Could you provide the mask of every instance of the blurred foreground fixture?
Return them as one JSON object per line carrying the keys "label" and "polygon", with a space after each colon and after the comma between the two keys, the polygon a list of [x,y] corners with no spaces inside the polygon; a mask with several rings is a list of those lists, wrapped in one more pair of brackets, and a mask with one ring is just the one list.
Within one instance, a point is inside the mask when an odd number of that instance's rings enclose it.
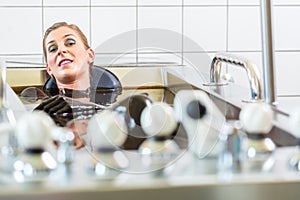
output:
{"label": "blurred foreground fixture", "polygon": [[273,126],[274,113],[270,105],[261,101],[256,103],[246,104],[242,109],[240,113],[240,119],[243,129],[247,133],[248,139],[244,146],[245,158],[243,165],[243,170],[248,171],[253,171],[266,172],[271,171],[275,163],[274,154],[276,147],[272,139],[268,137],[268,133],[269,133]]}

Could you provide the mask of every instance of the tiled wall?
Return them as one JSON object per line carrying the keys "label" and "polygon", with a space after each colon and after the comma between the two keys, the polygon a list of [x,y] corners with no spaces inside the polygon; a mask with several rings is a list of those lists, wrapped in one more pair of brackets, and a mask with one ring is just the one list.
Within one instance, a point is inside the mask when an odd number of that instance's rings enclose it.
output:
{"label": "tiled wall", "polygon": [[[192,63],[204,72],[208,72],[210,59],[206,55],[212,56],[218,51],[227,51],[250,59],[261,68],[262,64],[261,51],[260,0],[254,0],[25,0],[0,0],[0,56],[15,60],[42,63],[42,37],[45,29],[55,22],[60,21],[65,21],[79,25],[87,36],[92,47],[96,50],[98,62],[119,62],[107,60],[112,55],[121,55],[121,62],[128,62],[143,61],[142,58],[157,56],[161,59],[183,63]],[[300,30],[299,26],[300,12],[300,0],[274,0],[274,31],[277,90],[278,95],[300,95],[300,82],[298,77],[300,57]],[[245,73],[236,67],[231,66],[227,67],[237,81],[244,85],[248,85]]]}

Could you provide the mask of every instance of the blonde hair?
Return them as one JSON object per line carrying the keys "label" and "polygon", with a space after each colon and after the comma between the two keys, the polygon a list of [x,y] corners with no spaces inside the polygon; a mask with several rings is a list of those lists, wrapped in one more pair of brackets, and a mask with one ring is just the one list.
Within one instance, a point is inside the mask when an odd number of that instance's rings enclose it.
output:
{"label": "blonde hair", "polygon": [[46,30],[43,39],[43,53],[45,61],[47,62],[47,53],[45,41],[49,34],[53,31],[61,27],[67,27],[75,31],[80,37],[86,49],[89,49],[90,47],[88,43],[88,41],[86,37],[79,27],[77,25],[73,24],[69,24],[65,22],[59,22],[55,23]]}

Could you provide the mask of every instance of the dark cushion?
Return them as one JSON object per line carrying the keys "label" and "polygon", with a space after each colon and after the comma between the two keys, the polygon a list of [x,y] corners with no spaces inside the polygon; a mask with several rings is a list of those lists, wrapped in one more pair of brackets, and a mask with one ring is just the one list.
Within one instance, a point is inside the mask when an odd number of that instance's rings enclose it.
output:
{"label": "dark cushion", "polygon": [[[104,105],[110,104],[116,101],[117,96],[122,93],[122,86],[120,81],[116,75],[110,71],[102,67],[93,65],[91,68],[91,77],[90,75],[91,93],[90,98],[92,102],[98,103]],[[45,83],[43,87],[44,92],[49,96],[54,96],[59,94],[59,91],[55,79],[51,77],[49,77]]]}

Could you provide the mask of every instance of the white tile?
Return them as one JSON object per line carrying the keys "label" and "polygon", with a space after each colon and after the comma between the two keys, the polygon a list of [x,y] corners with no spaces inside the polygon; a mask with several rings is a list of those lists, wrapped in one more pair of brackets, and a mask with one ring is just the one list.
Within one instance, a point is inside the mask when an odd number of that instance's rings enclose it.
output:
{"label": "white tile", "polygon": [[[244,88],[249,88],[249,92],[250,90],[249,80],[245,71],[246,70],[242,68],[238,68],[237,66],[230,65],[226,65],[228,66],[227,70],[228,69],[227,73],[231,76],[232,76],[234,83]],[[249,93],[250,95],[250,92]]]}
{"label": "white tile", "polygon": [[47,6],[89,6],[89,0],[62,0],[64,1],[60,0],[44,0],[44,4],[42,5]]}
{"label": "white tile", "polygon": [[181,52],[181,41],[182,37],[180,33],[166,29],[152,27],[154,28],[147,28],[139,29],[138,32],[138,51],[141,52],[152,52],[159,53],[157,52],[172,53],[176,53]]}
{"label": "white tile", "polygon": [[227,0],[199,0],[201,1],[197,0],[184,0],[184,5],[227,5]]}
{"label": "white tile", "polygon": [[262,52],[260,51],[258,52],[228,52],[231,54],[236,55],[236,56],[245,60],[249,60],[252,63],[256,65],[260,73],[262,74],[263,69],[262,62]]}
{"label": "white tile", "polygon": [[104,8],[98,7],[96,8],[92,8],[92,22],[91,26],[92,36],[92,45],[96,52],[99,53],[108,52],[112,53],[117,52],[129,53],[136,50],[136,9],[129,7],[113,7],[115,8],[108,7]]}
{"label": "white tile", "polygon": [[184,29],[183,33],[186,38],[184,41],[184,51],[215,51],[213,50],[221,51],[226,49],[226,7],[187,7],[184,11]]}
{"label": "white tile", "polygon": [[193,68],[199,73],[198,75],[204,83],[209,82],[209,76],[211,63],[213,58],[215,54],[211,53],[183,53],[183,64],[189,66]]}
{"label": "white tile", "polygon": [[25,0],[27,1],[21,0],[0,0],[0,6],[42,6],[42,0]]}
{"label": "white tile", "polygon": [[181,51],[182,25],[182,12],[181,8],[177,7],[139,7],[138,10],[138,48],[149,48],[157,51],[164,52],[168,51],[175,52]]}
{"label": "white tile", "polygon": [[276,50],[299,50],[300,46],[299,37],[300,33],[300,29],[298,25],[299,24],[300,14],[300,7],[275,7],[274,12],[274,24],[274,34],[273,34],[275,45],[274,45]]}
{"label": "white tile", "polygon": [[138,23],[138,28],[162,28],[178,32],[181,32],[182,12],[181,8],[173,7],[140,7],[142,8],[138,8],[138,15],[139,19]]}
{"label": "white tile", "polygon": [[100,66],[112,66],[121,65],[121,66],[127,63],[136,63],[136,54],[121,54],[123,53],[117,54],[110,54],[106,53],[102,54],[101,53],[97,53],[96,55],[95,53],[95,59],[94,64]]}
{"label": "white tile", "polygon": [[[39,8],[0,8],[0,25],[1,29],[0,36],[0,53],[7,54],[15,54],[38,53],[42,53],[42,18],[42,10]],[[24,24],[24,19],[27,21]]]}
{"label": "white tile", "polygon": [[182,62],[182,57],[181,53],[141,53],[139,52],[138,58],[138,62],[141,63],[163,63],[168,64],[168,62],[171,66],[173,64],[180,65]]}
{"label": "white tile", "polygon": [[182,0],[138,0],[138,4],[139,6],[142,5],[142,6],[145,5],[182,5]]}
{"label": "white tile", "polygon": [[228,4],[231,5],[260,5],[260,0],[228,0]]}
{"label": "white tile", "polygon": [[273,0],[273,5],[300,5],[300,0]]}
{"label": "white tile", "polygon": [[91,6],[135,6],[136,4],[136,0],[91,0]]}
{"label": "white tile", "polygon": [[260,11],[259,7],[232,7],[229,9],[228,42],[228,51],[238,51],[261,50],[261,34]]}
{"label": "white tile", "polygon": [[[198,86],[203,87],[203,84],[208,83],[210,82],[209,75],[211,62],[212,60],[213,54],[201,53],[184,53],[183,55],[184,63],[184,67],[180,70],[180,74],[177,74],[181,77],[185,78],[188,83]],[[177,68],[173,69],[176,70],[176,69]],[[210,88],[205,88],[208,89]]]}
{"label": "white tile", "polygon": [[89,42],[90,40],[90,31],[89,12],[89,8],[58,8],[60,7],[50,8],[46,7],[44,10],[44,31],[54,23],[64,21],[68,23],[77,25],[83,32],[86,36]]}
{"label": "white tile", "polygon": [[298,52],[291,52],[285,53],[280,52],[276,53],[276,79],[277,95],[300,95],[300,78],[299,80],[300,68],[299,64],[300,62],[300,53]]}

